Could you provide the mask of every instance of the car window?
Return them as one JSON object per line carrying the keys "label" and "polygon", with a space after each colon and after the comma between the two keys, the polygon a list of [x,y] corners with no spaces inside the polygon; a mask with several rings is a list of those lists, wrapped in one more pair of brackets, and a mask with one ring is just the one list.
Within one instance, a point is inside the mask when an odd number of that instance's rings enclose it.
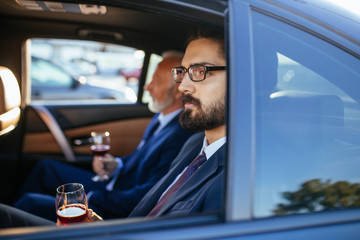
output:
{"label": "car window", "polygon": [[88,100],[100,101],[103,100],[111,100],[122,103],[133,103],[137,101],[137,96],[139,88],[139,82],[145,56],[144,51],[130,47],[114,44],[92,41],[57,39],[43,39],[35,38],[31,40],[31,62],[30,66],[31,72],[31,101]]}
{"label": "car window", "polygon": [[254,209],[254,217],[264,217],[275,215],[293,214],[349,208],[360,206],[360,157],[360,65],[358,59],[340,47],[300,29],[258,13],[254,13],[255,62],[256,66],[255,78],[256,96],[256,153]]}
{"label": "car window", "polygon": [[[162,58],[162,57],[156,54],[151,54],[149,64],[148,70],[147,72],[145,85],[149,83],[151,83],[150,82],[158,64],[161,62]],[[149,92],[145,90],[142,98],[142,102],[147,103],[148,103],[151,98]]]}

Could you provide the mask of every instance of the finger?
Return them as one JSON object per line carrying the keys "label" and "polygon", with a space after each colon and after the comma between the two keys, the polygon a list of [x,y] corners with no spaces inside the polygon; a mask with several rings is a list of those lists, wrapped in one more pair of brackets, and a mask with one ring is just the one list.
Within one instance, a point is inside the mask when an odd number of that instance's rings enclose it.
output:
{"label": "finger", "polygon": [[92,217],[93,213],[92,209],[88,209],[87,212],[87,216],[85,220],[85,222],[92,222]]}
{"label": "finger", "polygon": [[93,211],[92,217],[92,221],[95,221],[93,222],[98,221],[103,221],[102,217],[101,217],[97,214],[94,212]]}
{"label": "finger", "polygon": [[87,213],[87,217],[86,222],[90,222],[103,221],[102,217],[101,217],[97,214],[91,209],[88,209]]}
{"label": "finger", "polygon": [[93,168],[94,172],[98,174],[102,172],[103,170],[103,162],[101,161],[96,157],[95,157],[92,163]]}
{"label": "finger", "polygon": [[60,219],[57,219],[56,226],[63,226],[63,224],[58,220]]}

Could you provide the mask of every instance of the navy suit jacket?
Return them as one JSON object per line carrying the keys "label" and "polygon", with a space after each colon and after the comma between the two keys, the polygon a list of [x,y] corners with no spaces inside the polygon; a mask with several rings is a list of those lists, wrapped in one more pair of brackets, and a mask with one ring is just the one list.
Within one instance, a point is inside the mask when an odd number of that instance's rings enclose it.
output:
{"label": "navy suit jacket", "polygon": [[[222,201],[224,182],[224,164],[226,144],[225,144],[216,152],[191,176],[169,200],[158,213],[156,216],[185,214],[194,213],[218,211],[222,208]],[[168,173],[156,184],[152,188],[142,199],[136,207],[128,217],[146,216],[156,204],[162,194],[174,180],[190,163],[200,152],[203,142],[204,134],[200,133],[193,136],[185,143],[177,158],[174,161]]]}
{"label": "navy suit jacket", "polygon": [[[126,217],[151,187],[168,172],[170,165],[177,155],[185,142],[193,133],[184,129],[180,126],[178,116],[173,119],[162,129],[157,134],[146,141],[142,148],[136,150],[130,155],[123,158],[124,165],[119,174],[114,186],[113,191],[108,191],[104,188],[101,190],[94,190],[89,200],[89,204],[95,211],[100,208],[104,218],[122,217]],[[156,114],[145,132],[144,136],[157,118],[159,114]]]}

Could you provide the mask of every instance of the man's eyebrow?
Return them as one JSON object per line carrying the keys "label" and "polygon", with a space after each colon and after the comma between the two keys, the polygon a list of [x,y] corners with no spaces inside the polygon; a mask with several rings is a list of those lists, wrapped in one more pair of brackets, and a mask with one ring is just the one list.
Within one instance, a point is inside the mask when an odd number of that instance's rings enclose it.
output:
{"label": "man's eyebrow", "polygon": [[207,62],[200,62],[198,63],[194,63],[189,65],[189,66],[200,65],[204,65],[205,66],[210,65],[214,66],[215,64]]}

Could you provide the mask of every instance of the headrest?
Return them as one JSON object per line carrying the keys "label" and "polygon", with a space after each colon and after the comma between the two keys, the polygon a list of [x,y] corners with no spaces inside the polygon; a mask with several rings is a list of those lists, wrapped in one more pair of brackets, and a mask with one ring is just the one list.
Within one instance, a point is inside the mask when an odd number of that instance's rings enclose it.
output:
{"label": "headrest", "polygon": [[21,98],[19,86],[17,81],[13,73],[8,68],[0,66],[0,135],[13,129],[18,122],[20,117],[20,108]]}
{"label": "headrest", "polygon": [[322,143],[326,140],[331,140],[340,136],[343,131],[344,125],[344,106],[343,102],[338,96],[334,95],[311,94],[288,91],[283,91],[272,94],[268,102],[263,104],[260,117],[266,126],[266,131],[271,132],[272,137],[285,140],[289,143],[298,143],[305,146],[318,144]]}
{"label": "headrest", "polygon": [[260,80],[256,82],[256,94],[261,98],[266,97],[264,98],[269,98],[272,93],[277,91],[277,87],[276,89],[278,78],[278,57],[275,51],[262,51],[261,55],[257,58],[259,68],[257,72],[255,73],[257,74],[256,78]]}
{"label": "headrest", "polygon": [[295,91],[281,91],[271,94],[271,101],[272,106],[271,111],[276,114],[283,113],[281,116],[287,115],[288,116],[292,115],[295,118],[291,122],[298,122],[304,119],[302,118],[307,118],[306,124],[325,124],[329,126],[344,126],[344,105],[342,100],[338,96],[334,95],[317,94],[303,93]]}

